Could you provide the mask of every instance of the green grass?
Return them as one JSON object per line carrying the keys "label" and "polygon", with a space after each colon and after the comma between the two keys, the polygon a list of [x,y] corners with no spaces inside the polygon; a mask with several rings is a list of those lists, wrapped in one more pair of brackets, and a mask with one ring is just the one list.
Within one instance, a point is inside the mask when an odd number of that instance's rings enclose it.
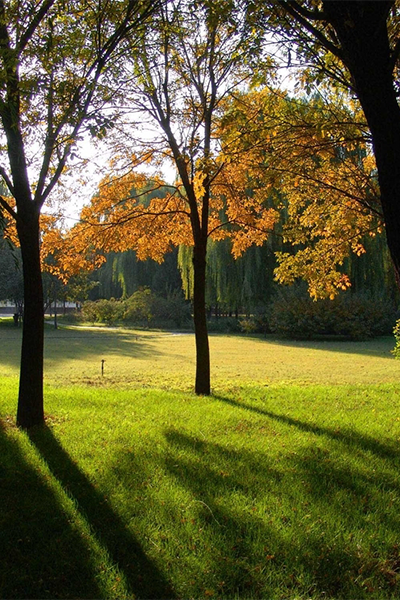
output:
{"label": "green grass", "polygon": [[[0,327],[0,364],[0,384],[3,417],[0,433],[2,509],[0,515],[1,537],[0,598],[398,598],[400,581],[400,402],[398,364],[390,355],[391,339],[365,343],[284,343],[260,338],[211,336],[214,394],[209,399],[191,394],[194,359],[193,336],[173,336],[158,332],[51,330],[46,331],[46,397],[47,427],[25,434],[14,426],[20,332]],[[100,359],[106,358],[104,378],[100,373]]]}

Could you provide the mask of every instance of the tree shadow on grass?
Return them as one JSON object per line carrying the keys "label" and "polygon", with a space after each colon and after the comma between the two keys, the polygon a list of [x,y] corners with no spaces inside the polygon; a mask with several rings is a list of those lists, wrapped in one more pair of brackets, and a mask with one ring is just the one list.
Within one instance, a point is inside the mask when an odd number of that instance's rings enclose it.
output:
{"label": "tree shadow on grass", "polygon": [[[68,356],[78,357],[93,354],[116,354],[120,356],[126,356],[134,358],[144,358],[153,356],[158,353],[154,348],[150,338],[131,333],[116,330],[111,332],[102,329],[93,331],[60,329],[58,330],[46,331],[45,340],[45,344],[46,354],[53,357],[52,348],[58,349],[63,347]],[[61,353],[60,359],[64,358]]]}
{"label": "tree shadow on grass", "polygon": [[[395,590],[399,580],[397,572],[400,561],[399,550],[382,548],[382,540],[377,540],[372,552],[375,524],[363,518],[378,513],[382,528],[395,534],[400,524],[396,514],[387,515],[382,504],[382,479],[371,470],[366,478],[364,468],[348,467],[339,460],[326,460],[313,450],[312,443],[294,456],[288,455],[276,469],[266,453],[242,448],[231,448],[174,430],[168,430],[165,434],[170,450],[164,466],[194,497],[192,504],[196,505],[200,527],[195,527],[187,543],[200,546],[200,539],[193,538],[198,530],[202,532],[204,546],[208,552],[213,576],[202,574],[208,581],[208,587],[221,585],[219,595],[226,597],[277,597],[277,589],[282,597],[362,598],[379,591],[379,597],[396,597]],[[359,537],[373,540],[360,546],[354,541]],[[392,483],[392,488],[399,496],[399,486]],[[353,502],[359,502],[355,512],[352,506]],[[324,492],[320,495],[321,481]]]}
{"label": "tree shadow on grass", "polygon": [[93,531],[101,543],[105,546],[112,561],[124,575],[133,598],[174,598],[174,594],[169,584],[153,562],[146,556],[140,544],[128,530],[125,524],[110,506],[107,499],[98,491],[64,449],[49,428],[40,428],[30,432],[30,438],[49,467],[54,476],[68,493],[75,501],[79,510],[85,517]]}
{"label": "tree shadow on grass", "polygon": [[[0,472],[1,494],[0,526],[1,530],[0,598],[99,598],[101,594],[93,573],[91,557],[88,548],[60,505],[54,493],[44,477],[27,462],[17,441],[7,434],[7,429],[0,421],[0,449],[1,461]],[[58,544],[60,538],[64,539],[62,545]]]}
{"label": "tree shadow on grass", "polygon": [[[71,330],[66,329],[50,330],[45,328],[45,360],[56,364],[71,359],[87,360],[92,359],[100,361],[105,355],[125,357],[132,359],[148,359],[152,360],[160,354],[150,336],[142,336],[130,333],[116,331],[112,332],[103,331]],[[0,362],[10,365],[16,369],[19,369],[21,337],[21,329],[15,329],[6,335],[0,334],[0,339],[3,343],[0,347]]]}
{"label": "tree shadow on grass", "polygon": [[394,441],[383,442],[371,436],[343,428],[334,428],[317,425],[296,419],[289,416],[280,414],[243,402],[239,402],[231,398],[218,395],[213,395],[213,399],[230,405],[237,408],[264,416],[268,418],[287,425],[295,427],[301,431],[327,437],[340,442],[349,446],[356,446],[373,453],[381,458],[400,459],[400,450],[397,443]]}
{"label": "tree shadow on grass", "polygon": [[273,334],[268,334],[267,337],[259,335],[250,335],[246,334],[247,337],[257,343],[265,345],[287,347],[302,350],[306,349],[327,351],[332,352],[337,352],[345,354],[357,354],[363,356],[369,356],[380,357],[384,359],[393,360],[391,353],[395,343],[394,337],[389,335],[363,340],[355,340],[339,338],[333,339],[327,337],[319,339],[290,339],[280,338]]}

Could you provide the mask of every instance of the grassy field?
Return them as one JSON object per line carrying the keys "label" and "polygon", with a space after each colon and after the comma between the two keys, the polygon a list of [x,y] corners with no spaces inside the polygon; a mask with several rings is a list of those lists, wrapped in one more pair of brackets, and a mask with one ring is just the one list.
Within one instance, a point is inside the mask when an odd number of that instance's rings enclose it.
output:
{"label": "grassy field", "polygon": [[[81,384],[90,385],[106,385],[128,387],[144,386],[191,391],[194,385],[195,355],[194,334],[153,331],[104,328],[63,328],[55,330],[48,325],[45,338],[45,380],[52,385]],[[390,337],[364,342],[334,342],[282,341],[273,337],[228,335],[212,335],[210,339],[212,379],[213,390],[244,384],[264,385],[272,383],[327,384],[369,384],[398,382],[400,378],[400,361],[396,361],[390,352],[394,345],[394,339]],[[18,375],[21,331],[11,326],[9,321],[9,327],[0,327],[0,376]],[[101,377],[101,362],[104,358],[104,377]]]}
{"label": "grassy field", "polygon": [[[174,335],[160,332],[63,329],[46,331],[46,397],[47,427],[25,435],[14,426],[20,332],[11,327],[0,327],[0,385],[3,411],[0,432],[2,509],[0,513],[1,541],[0,598],[398,598],[400,590],[400,416],[399,363],[390,356],[393,339],[343,343],[282,342],[242,336],[211,336],[214,394],[209,399],[191,394],[194,374],[194,341],[192,335]],[[103,378],[100,371],[102,358],[106,361]]]}

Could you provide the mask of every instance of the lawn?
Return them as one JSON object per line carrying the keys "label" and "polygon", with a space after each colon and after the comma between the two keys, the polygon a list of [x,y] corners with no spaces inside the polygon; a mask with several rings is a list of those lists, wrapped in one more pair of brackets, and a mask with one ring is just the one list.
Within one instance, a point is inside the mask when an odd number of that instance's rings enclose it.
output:
{"label": "lawn", "polygon": [[[195,347],[193,334],[106,328],[64,328],[55,330],[48,325],[45,338],[45,380],[52,385],[78,384],[126,387],[148,386],[191,391],[194,385],[195,363]],[[398,382],[400,378],[400,361],[396,361],[390,352],[394,345],[394,339],[390,337],[364,342],[332,342],[284,341],[271,337],[236,335],[212,335],[210,337],[212,380],[214,392],[238,385],[264,385],[273,383],[326,384],[369,384]],[[0,375],[18,375],[21,331],[10,326],[0,328]],[[101,378],[101,363],[104,359],[104,376]]]}
{"label": "lawn", "polygon": [[352,343],[289,342],[245,336],[211,336],[213,371],[213,397],[196,397],[191,391],[194,373],[194,343],[192,335],[173,335],[160,332],[62,329],[46,331],[46,398],[47,428],[26,434],[14,427],[20,331],[0,326],[0,388],[2,393],[1,462],[2,510],[0,514],[1,531],[0,598],[398,598],[400,582],[400,425],[399,362],[390,357],[391,339]]}

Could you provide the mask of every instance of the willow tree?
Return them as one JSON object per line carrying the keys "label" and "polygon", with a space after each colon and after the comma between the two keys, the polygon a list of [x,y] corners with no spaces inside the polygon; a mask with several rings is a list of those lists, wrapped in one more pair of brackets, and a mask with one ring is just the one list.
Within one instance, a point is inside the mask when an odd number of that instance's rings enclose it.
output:
{"label": "willow tree", "polygon": [[[209,243],[207,253],[206,290],[206,301],[209,312],[214,306],[216,315],[223,313],[233,314],[237,315],[243,311],[248,314],[255,310],[260,310],[270,299],[274,289],[273,272],[277,261],[274,253],[282,248],[281,237],[276,235],[279,225],[275,224],[273,232],[262,245],[254,245],[246,250],[241,256],[235,259],[232,254],[232,240],[228,238]],[[186,299],[191,299],[193,295],[193,268],[191,247],[181,246],[178,253],[178,265],[181,277],[182,286]]]}
{"label": "willow tree", "polygon": [[111,3],[105,0],[92,3],[85,0],[42,0],[35,2],[16,0],[0,0],[0,105],[1,153],[0,174],[11,196],[0,196],[0,209],[16,226],[22,256],[24,285],[24,316],[17,423],[24,428],[44,422],[43,399],[43,297],[40,257],[40,213],[45,202],[49,199],[66,167],[80,136],[87,132],[96,133],[104,131],[108,124],[101,111],[110,99],[105,80],[107,70],[118,46],[128,33],[137,32],[142,22],[155,7],[155,3],[136,0],[123,0]]}
{"label": "willow tree", "polygon": [[146,207],[132,190],[138,188],[138,180],[129,175],[121,178],[117,172],[102,183],[98,196],[81,216],[86,226],[101,233],[90,242],[112,250],[135,249],[139,257],[161,259],[170,246],[185,243],[193,248],[194,291],[193,303],[196,349],[196,369],[195,392],[206,395],[210,393],[210,362],[205,301],[205,292],[207,241],[210,236],[221,237],[230,233],[223,227],[229,222],[243,225],[242,233],[237,232],[236,247],[244,248],[261,239],[254,236],[247,221],[252,219],[265,220],[264,236],[274,220],[273,212],[264,208],[261,198],[248,199],[244,188],[238,192],[223,215],[223,192],[218,188],[225,166],[220,157],[216,125],[224,100],[247,81],[261,65],[259,53],[260,39],[241,2],[216,0],[172,0],[153,18],[141,43],[132,46],[130,55],[125,54],[123,66],[126,71],[123,93],[123,105],[132,107],[138,122],[147,123],[152,132],[152,141],[141,150],[136,147],[137,155],[153,159],[168,158],[175,168],[177,179],[163,199],[155,198]]}

